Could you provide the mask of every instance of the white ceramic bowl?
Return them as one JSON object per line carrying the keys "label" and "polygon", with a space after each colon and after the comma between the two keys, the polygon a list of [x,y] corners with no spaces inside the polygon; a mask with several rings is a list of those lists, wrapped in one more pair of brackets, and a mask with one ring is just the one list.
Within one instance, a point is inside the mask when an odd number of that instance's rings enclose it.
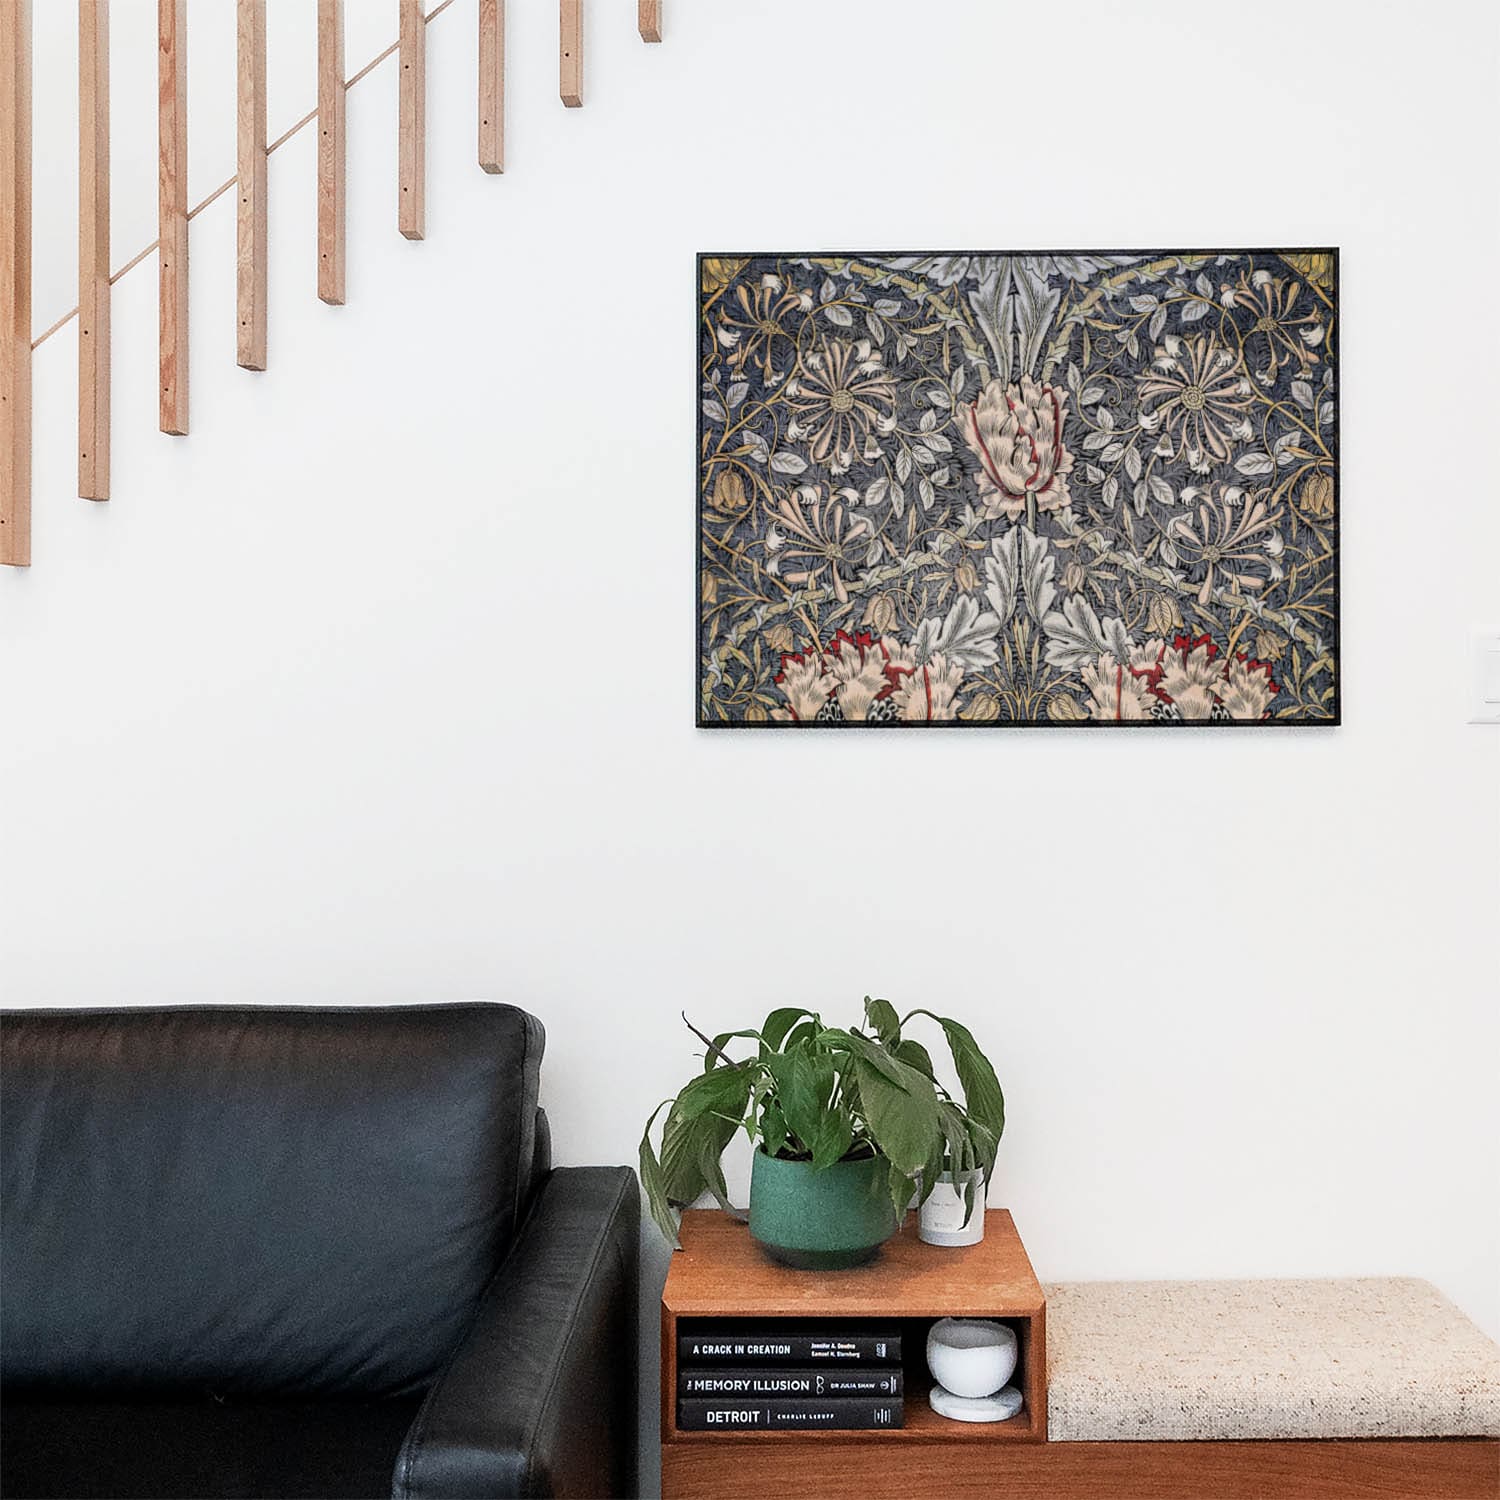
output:
{"label": "white ceramic bowl", "polygon": [[1018,1356],[1017,1336],[1009,1327],[990,1320],[946,1318],[935,1323],[929,1331],[926,1348],[928,1367],[935,1381],[954,1395],[971,1398],[990,1397],[1008,1382],[1015,1369]]}

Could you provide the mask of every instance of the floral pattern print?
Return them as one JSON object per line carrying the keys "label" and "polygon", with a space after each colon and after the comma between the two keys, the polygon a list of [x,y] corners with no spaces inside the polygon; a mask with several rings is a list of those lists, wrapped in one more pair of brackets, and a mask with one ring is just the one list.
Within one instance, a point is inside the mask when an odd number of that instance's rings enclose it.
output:
{"label": "floral pattern print", "polygon": [[699,267],[699,723],[708,726],[1335,724],[1339,720],[1337,317],[1336,252],[701,256]]}

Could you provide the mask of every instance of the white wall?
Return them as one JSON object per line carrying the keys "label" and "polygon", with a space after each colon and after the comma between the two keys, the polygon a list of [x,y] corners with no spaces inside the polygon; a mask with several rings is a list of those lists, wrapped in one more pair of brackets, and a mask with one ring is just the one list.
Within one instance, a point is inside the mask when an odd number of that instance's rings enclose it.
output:
{"label": "white wall", "polygon": [[[1489,285],[1500,237],[1493,173],[1500,22],[1491,6],[1431,0],[1419,25],[1396,3],[1268,0],[1246,8],[1079,0],[1065,10],[984,0],[666,0],[667,44],[642,47],[626,0],[590,5],[585,109],[560,108],[551,0],[511,0],[508,174],[488,179],[474,166],[474,0],[461,0],[429,27],[429,240],[409,245],[395,233],[395,64],[388,62],[350,93],[349,307],[315,301],[311,129],[273,157],[270,372],[234,368],[232,196],[193,222],[192,437],[156,433],[154,258],[116,287],[115,497],[105,506],[74,499],[72,327],[37,353],[34,568],[0,577],[0,936],[7,1003],[511,998],[547,1022],[546,1088],[562,1161],[632,1160],[642,1117],[692,1065],[678,1010],[717,1030],[794,1000],[847,1020],[866,990],[966,1016],[997,1059],[1012,1111],[993,1200],[1011,1206],[1044,1278],[1402,1272],[1427,1276],[1500,1335],[1500,1029],[1495,940],[1500,889],[1500,733],[1465,724],[1465,630],[1500,616],[1500,519],[1490,462],[1500,321]],[[1277,244],[1339,243],[1343,252],[1345,726],[1333,732],[817,736],[705,734],[693,730],[694,254],[697,249]],[[68,6],[37,5],[39,229],[38,330],[73,302],[72,21]],[[117,264],[153,236],[150,0],[116,0]],[[195,193],[232,172],[228,0],[191,6]],[[273,132],[312,105],[310,0],[272,9]],[[394,6],[353,5],[352,68],[394,37]]]}

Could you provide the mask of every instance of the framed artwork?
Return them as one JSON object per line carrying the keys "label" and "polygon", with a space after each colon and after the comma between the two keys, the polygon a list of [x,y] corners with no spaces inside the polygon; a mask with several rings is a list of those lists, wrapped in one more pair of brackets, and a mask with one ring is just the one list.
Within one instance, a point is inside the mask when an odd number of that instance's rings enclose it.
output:
{"label": "framed artwork", "polygon": [[777,727],[1335,725],[1340,719],[1337,250],[795,254],[702,254],[698,266],[698,724],[703,727]]}

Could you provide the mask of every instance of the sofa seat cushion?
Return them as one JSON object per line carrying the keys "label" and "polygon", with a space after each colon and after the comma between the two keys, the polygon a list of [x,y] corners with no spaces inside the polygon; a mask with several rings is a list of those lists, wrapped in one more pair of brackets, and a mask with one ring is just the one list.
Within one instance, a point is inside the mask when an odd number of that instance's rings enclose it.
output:
{"label": "sofa seat cushion", "polygon": [[192,1401],[64,1402],[6,1399],[0,1490],[6,1500],[26,1500],[152,1497],[163,1500],[173,1497],[318,1497],[322,1500],[370,1500],[391,1495],[397,1454],[420,1405],[420,1397],[380,1401],[246,1402],[206,1397]]}
{"label": "sofa seat cushion", "polygon": [[1061,1441],[1391,1438],[1500,1435],[1500,1350],[1430,1284],[1417,1279],[1373,1279],[1062,1283],[1047,1286],[1048,1437]]}

